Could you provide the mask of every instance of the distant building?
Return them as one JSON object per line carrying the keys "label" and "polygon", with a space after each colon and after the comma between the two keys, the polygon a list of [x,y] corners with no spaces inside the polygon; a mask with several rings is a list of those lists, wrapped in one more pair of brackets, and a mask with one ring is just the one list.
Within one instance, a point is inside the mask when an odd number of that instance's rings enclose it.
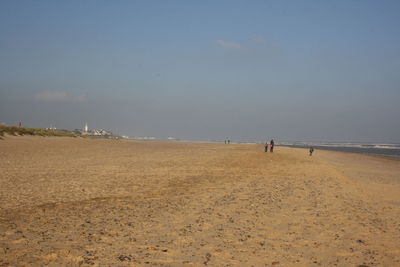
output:
{"label": "distant building", "polygon": [[94,130],[90,131],[90,134],[96,136],[109,136],[114,134],[110,131],[105,130],[101,129],[92,129]]}
{"label": "distant building", "polygon": [[114,135],[111,131],[102,129],[95,129],[89,130],[87,122],[84,127],[84,129],[76,129],[73,131],[74,133],[79,135],[95,137],[102,138],[113,138],[118,139],[119,137],[118,135]]}

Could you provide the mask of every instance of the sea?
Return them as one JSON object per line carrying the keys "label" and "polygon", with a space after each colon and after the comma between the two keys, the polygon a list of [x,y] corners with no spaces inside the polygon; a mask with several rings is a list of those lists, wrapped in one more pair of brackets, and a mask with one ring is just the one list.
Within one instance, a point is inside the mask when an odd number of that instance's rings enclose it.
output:
{"label": "sea", "polygon": [[367,154],[388,156],[395,157],[400,157],[400,143],[349,143],[327,142],[280,142],[279,145],[283,146],[303,148],[308,148],[313,147],[314,149],[329,150],[347,152]]}

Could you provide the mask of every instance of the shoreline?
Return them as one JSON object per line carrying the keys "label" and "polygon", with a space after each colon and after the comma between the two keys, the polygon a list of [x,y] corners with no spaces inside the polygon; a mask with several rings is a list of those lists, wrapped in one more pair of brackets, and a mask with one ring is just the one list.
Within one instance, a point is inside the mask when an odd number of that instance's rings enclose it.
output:
{"label": "shoreline", "polygon": [[[230,144],[226,144],[221,141],[199,141],[177,140],[167,140],[161,139],[147,140],[128,138],[130,139],[120,138],[122,139],[99,138],[95,138],[80,136],[71,137],[67,136],[50,136],[28,135],[13,135],[5,134],[0,141],[11,137],[12,138],[36,137],[41,138],[41,137],[52,138],[83,138],[88,139],[109,140],[128,141],[150,143],[172,143],[195,144],[202,144],[241,145],[248,145],[265,146],[261,143],[251,142],[231,142]],[[327,146],[323,146],[313,145],[315,150],[350,153],[358,155],[368,155],[373,156],[384,157],[390,159],[400,160],[400,155],[366,152],[359,152],[353,150],[366,150],[369,148],[348,147],[332,146],[334,147]],[[274,147],[280,147],[295,148],[304,149],[308,150],[311,146],[293,145],[278,144]],[[389,151],[394,149],[383,149]]]}
{"label": "shoreline", "polygon": [[[368,150],[367,148],[361,148],[341,147],[317,146],[316,144],[316,146],[312,146],[315,150],[321,150],[328,151],[341,152],[357,154],[369,155],[378,156],[382,156],[390,158],[395,158],[400,159],[400,155],[394,154],[366,152]],[[286,145],[278,145],[282,147],[295,148],[309,149],[311,146],[307,146]],[[379,150],[384,150],[388,152],[390,152],[394,149],[381,149]],[[373,150],[371,149],[369,149],[369,150]]]}
{"label": "shoreline", "polygon": [[[378,154],[366,153],[356,152],[344,151],[327,149],[315,148],[314,146],[314,152],[312,157],[316,156],[315,155],[315,153],[317,153],[320,151],[336,153],[342,153],[350,155],[359,156],[364,156],[380,158],[387,159],[387,160],[400,161],[400,156],[387,155],[383,154]],[[275,147],[285,147],[291,149],[300,149],[306,151],[308,154],[309,147],[299,147],[282,145],[278,145]]]}

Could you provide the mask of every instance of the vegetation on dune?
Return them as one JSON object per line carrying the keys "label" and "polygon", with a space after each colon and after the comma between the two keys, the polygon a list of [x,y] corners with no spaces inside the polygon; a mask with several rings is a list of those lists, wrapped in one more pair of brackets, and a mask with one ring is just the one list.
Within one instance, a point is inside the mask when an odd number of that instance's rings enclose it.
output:
{"label": "vegetation on dune", "polygon": [[34,128],[20,127],[14,126],[0,125],[0,138],[6,134],[15,136],[20,135],[26,135],[47,136],[58,136],[73,137],[78,136],[68,131],[38,128]]}

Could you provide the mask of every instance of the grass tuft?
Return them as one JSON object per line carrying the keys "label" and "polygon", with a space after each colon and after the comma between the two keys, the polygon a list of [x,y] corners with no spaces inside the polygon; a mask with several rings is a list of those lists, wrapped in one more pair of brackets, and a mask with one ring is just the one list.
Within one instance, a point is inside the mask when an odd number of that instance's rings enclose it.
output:
{"label": "grass tuft", "polygon": [[52,130],[40,128],[36,128],[18,127],[14,126],[0,125],[0,140],[6,134],[14,136],[22,135],[43,136],[56,136],[73,137],[77,137],[77,135],[68,131],[60,130]]}

